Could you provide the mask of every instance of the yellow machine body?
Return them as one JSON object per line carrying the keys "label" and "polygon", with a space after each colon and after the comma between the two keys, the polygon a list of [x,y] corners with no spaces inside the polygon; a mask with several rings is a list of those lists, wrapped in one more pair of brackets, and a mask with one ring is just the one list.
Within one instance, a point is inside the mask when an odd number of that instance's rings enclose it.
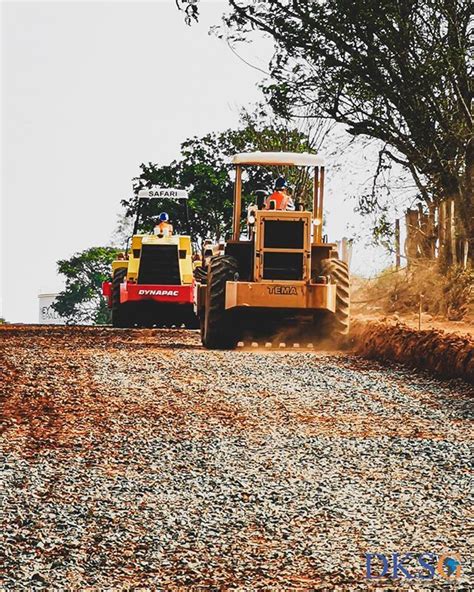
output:
{"label": "yellow machine body", "polygon": [[112,262],[112,281],[104,283],[103,290],[112,311],[112,323],[114,327],[180,327],[184,324],[187,328],[195,328],[198,323],[193,310],[194,298],[194,287],[192,245],[190,236],[173,235],[169,236],[157,235],[133,235],[127,255]]}
{"label": "yellow machine body", "polygon": [[[255,234],[253,257],[253,276],[252,281],[229,281],[226,286],[226,298],[225,305],[226,309],[237,307],[281,308],[302,309],[323,309],[334,312],[336,305],[336,285],[315,283],[311,281],[312,275],[312,264],[311,255],[315,250],[312,241],[312,216],[310,212],[298,211],[293,212],[269,210],[256,211]],[[278,255],[293,254],[302,258],[302,271],[300,279],[270,279],[265,277],[265,261],[267,256],[273,254]],[[273,242],[266,240],[265,230],[267,222],[295,222],[300,225],[301,233],[300,245],[278,246]],[[320,246],[326,251],[331,245],[325,243]],[[285,227],[281,225],[282,231]]]}
{"label": "yellow machine body", "polygon": [[126,281],[134,283],[138,281],[139,275],[142,250],[144,246],[176,246],[178,251],[179,271],[182,285],[192,285],[193,279],[192,244],[189,236],[172,235],[168,237],[152,235],[134,235],[132,238],[127,260],[119,259],[112,262],[112,274],[118,269],[124,268],[127,269]]}
{"label": "yellow machine body", "polygon": [[[195,309],[200,320],[202,341],[205,346],[212,349],[233,348],[244,333],[276,333],[280,328],[298,325],[308,327],[322,335],[339,338],[347,335],[349,328],[350,282],[347,263],[339,260],[336,244],[327,242],[322,232],[324,183],[325,171],[323,159],[317,155],[305,153],[255,152],[235,155],[233,161],[236,165],[232,237],[226,242],[224,255],[214,257],[209,261],[207,276],[202,278],[196,288]],[[266,198],[248,206],[246,233],[242,227],[242,170],[244,166],[268,166],[309,167],[313,169],[312,211],[304,211],[301,199],[288,200],[286,210],[277,210],[277,200]]]}

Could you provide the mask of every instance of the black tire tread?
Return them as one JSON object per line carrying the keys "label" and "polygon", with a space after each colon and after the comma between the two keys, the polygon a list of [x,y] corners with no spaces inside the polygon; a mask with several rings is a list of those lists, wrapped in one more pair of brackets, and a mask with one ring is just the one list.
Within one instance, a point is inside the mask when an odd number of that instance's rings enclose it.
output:
{"label": "black tire tread", "polygon": [[124,313],[123,306],[120,302],[120,285],[126,277],[127,272],[127,268],[119,268],[114,273],[112,281],[112,310],[111,314],[112,322],[112,326],[118,328],[123,328],[128,327]]}
{"label": "black tire tread", "polygon": [[321,263],[321,275],[329,276],[332,282],[336,283],[336,311],[331,317],[330,327],[328,327],[328,333],[332,333],[335,338],[346,338],[349,332],[350,318],[350,279],[348,265],[344,262],[334,257],[329,259],[324,259]]}
{"label": "black tire tread", "polygon": [[225,299],[226,285],[227,281],[232,281],[236,276],[238,272],[238,265],[235,258],[226,256],[217,256],[212,259],[208,267],[205,314],[203,332],[203,345],[210,349],[229,349],[234,348],[237,344],[238,338],[236,328],[233,322],[232,314],[225,309]]}

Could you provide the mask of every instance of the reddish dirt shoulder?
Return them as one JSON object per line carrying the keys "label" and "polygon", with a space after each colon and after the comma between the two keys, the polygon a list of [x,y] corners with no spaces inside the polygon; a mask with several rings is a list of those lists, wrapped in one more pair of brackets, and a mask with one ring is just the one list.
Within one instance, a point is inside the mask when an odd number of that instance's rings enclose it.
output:
{"label": "reddish dirt shoulder", "polygon": [[388,321],[366,321],[355,319],[352,324],[351,333],[352,342],[357,353],[365,357],[373,359],[394,361],[418,368],[429,370],[443,377],[458,377],[474,384],[474,337],[470,334],[457,334],[433,329],[417,330],[407,325]]}

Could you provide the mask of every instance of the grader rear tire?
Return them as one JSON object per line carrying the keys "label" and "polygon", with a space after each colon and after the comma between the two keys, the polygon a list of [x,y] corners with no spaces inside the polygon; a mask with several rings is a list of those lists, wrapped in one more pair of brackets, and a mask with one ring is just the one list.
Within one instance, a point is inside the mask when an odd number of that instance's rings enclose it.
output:
{"label": "grader rear tire", "polygon": [[223,256],[217,256],[212,259],[209,266],[207,282],[205,312],[201,330],[202,342],[205,347],[211,349],[231,349],[235,348],[238,342],[238,331],[232,313],[225,309],[225,303],[226,283],[235,279],[238,273],[238,266],[237,262],[233,257]]}
{"label": "grader rear tire", "polygon": [[336,312],[329,317],[325,332],[328,337],[333,337],[337,340],[342,340],[346,338],[349,332],[350,298],[350,283],[348,265],[344,262],[335,258],[326,259],[321,262],[321,275],[330,277],[332,282],[336,284]]}
{"label": "grader rear tire", "polygon": [[127,320],[123,305],[120,302],[120,285],[125,279],[127,271],[124,267],[114,272],[112,283],[112,326],[118,328],[124,328],[129,326]]}

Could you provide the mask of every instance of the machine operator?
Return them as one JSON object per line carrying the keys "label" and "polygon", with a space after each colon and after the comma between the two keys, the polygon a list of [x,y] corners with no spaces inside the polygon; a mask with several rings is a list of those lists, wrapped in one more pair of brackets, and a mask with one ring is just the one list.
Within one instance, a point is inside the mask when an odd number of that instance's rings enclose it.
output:
{"label": "machine operator", "polygon": [[[266,210],[272,209],[281,210],[294,210],[295,208],[294,202],[289,193],[289,189],[287,181],[284,177],[278,177],[275,182],[274,191],[266,200],[264,206]],[[272,202],[274,202],[274,206],[272,207]]]}
{"label": "machine operator", "polygon": [[173,227],[169,220],[169,216],[166,212],[162,212],[159,217],[154,228],[155,235],[164,236],[171,236],[173,233]]}

